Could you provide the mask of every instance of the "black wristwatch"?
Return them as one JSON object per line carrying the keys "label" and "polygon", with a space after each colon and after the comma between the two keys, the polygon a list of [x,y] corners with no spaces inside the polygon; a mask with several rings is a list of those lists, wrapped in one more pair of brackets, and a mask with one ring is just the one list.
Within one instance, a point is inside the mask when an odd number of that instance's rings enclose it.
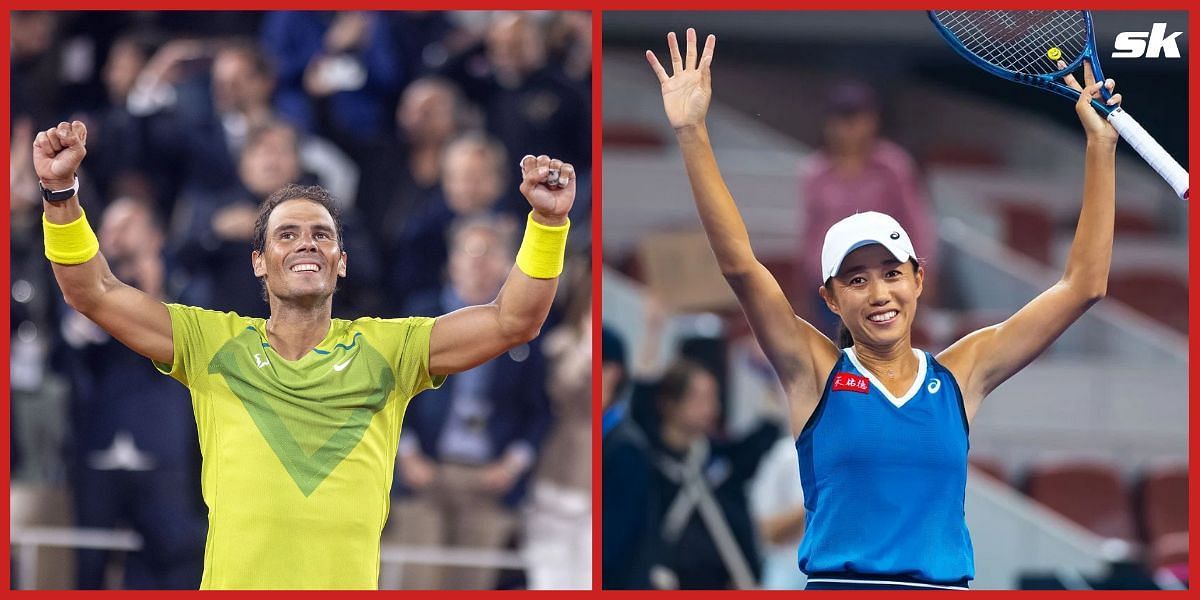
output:
{"label": "black wristwatch", "polygon": [[77,194],[79,187],[79,180],[75,175],[73,184],[71,187],[61,190],[49,190],[45,188],[39,179],[39,185],[44,200],[50,202],[61,202],[69,199]]}

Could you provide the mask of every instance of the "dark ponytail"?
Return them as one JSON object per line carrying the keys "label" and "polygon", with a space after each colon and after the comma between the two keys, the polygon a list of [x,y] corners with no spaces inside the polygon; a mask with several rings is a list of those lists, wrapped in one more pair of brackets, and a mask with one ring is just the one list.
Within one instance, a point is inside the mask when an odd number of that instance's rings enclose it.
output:
{"label": "dark ponytail", "polygon": [[849,348],[855,344],[851,333],[843,321],[839,321],[837,333],[837,342],[839,349]]}

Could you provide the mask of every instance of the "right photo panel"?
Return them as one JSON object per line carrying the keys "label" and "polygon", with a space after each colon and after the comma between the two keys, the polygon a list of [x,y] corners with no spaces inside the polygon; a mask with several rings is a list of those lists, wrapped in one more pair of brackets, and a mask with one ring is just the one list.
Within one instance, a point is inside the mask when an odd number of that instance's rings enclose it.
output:
{"label": "right photo panel", "polygon": [[675,12],[603,13],[602,588],[608,589],[1186,589],[1188,585],[1188,14],[1156,11]]}

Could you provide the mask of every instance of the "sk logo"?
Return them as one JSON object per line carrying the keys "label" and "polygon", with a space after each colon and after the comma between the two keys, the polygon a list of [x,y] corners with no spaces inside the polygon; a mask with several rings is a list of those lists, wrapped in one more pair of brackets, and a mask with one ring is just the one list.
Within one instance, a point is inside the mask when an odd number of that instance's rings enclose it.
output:
{"label": "sk logo", "polygon": [[941,383],[939,379],[932,379],[928,384],[927,388],[928,392],[932,394],[936,394],[940,389]]}
{"label": "sk logo", "polygon": [[260,369],[264,367],[269,365],[269,362],[265,359],[262,358],[261,354],[256,353],[254,356],[257,365]]}

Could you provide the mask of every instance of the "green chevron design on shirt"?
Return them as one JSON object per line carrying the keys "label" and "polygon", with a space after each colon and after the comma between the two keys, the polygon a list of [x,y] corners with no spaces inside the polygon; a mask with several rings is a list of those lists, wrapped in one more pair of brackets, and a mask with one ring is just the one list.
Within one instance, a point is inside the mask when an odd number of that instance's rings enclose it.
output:
{"label": "green chevron design on shirt", "polygon": [[208,373],[222,375],[230,390],[240,399],[262,435],[304,495],[309,496],[359,443],[375,413],[382,409],[395,384],[395,376],[388,362],[359,337],[356,348],[339,345],[332,353],[313,353],[295,362],[284,361],[274,354],[267,361],[261,337],[252,327],[223,344],[209,364]]}

